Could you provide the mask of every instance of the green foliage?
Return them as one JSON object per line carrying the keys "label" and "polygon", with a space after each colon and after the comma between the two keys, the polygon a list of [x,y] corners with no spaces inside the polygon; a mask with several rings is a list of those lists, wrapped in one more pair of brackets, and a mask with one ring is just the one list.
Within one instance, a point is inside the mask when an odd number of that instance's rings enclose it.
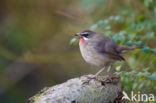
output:
{"label": "green foliage", "polygon": [[78,44],[78,39],[74,37],[75,38],[73,38],[69,41],[71,42],[69,43],[74,45]]}
{"label": "green foliage", "polygon": [[[116,74],[121,76],[121,80],[122,80],[124,86],[124,90],[129,93],[131,93],[129,92],[133,90],[134,91],[142,90],[140,91],[144,92],[149,91],[149,86],[151,90],[150,91],[154,89],[155,90],[156,88],[154,87],[154,83],[156,79],[156,73],[154,72],[155,73],[150,73],[149,70],[149,68],[145,68],[147,69],[142,69],[144,70],[140,71],[136,69],[130,70],[132,71],[124,71],[116,72]],[[145,88],[144,89],[144,90],[141,89]]]}

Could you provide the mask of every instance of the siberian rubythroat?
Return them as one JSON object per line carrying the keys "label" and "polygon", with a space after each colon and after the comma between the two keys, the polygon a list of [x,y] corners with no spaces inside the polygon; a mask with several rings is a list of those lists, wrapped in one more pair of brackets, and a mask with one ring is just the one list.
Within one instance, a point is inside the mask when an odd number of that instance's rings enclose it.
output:
{"label": "siberian rubythroat", "polygon": [[92,65],[97,66],[101,68],[95,75],[96,77],[106,68],[113,65],[115,62],[116,61],[125,61],[125,60],[122,56],[122,54],[128,51],[133,50],[139,48],[143,48],[139,46],[131,46],[119,45],[114,41],[103,35],[89,30],[85,30],[81,32],[76,34],[76,36],[78,36],[80,40],[79,43],[79,45],[82,56],[86,62]]}

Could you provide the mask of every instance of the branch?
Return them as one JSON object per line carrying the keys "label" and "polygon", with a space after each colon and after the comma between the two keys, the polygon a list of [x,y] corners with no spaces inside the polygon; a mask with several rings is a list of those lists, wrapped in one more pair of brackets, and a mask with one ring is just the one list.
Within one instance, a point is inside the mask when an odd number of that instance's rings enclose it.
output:
{"label": "branch", "polygon": [[[87,75],[79,78],[77,78],[71,79],[64,83],[48,88],[47,88],[43,90],[35,96],[30,99],[30,103],[120,103],[119,101],[121,101],[122,87],[121,83],[119,79],[120,78],[112,77],[114,76],[110,77],[108,80],[108,77],[100,76],[98,80],[96,79],[88,79],[87,77],[91,76],[92,75]],[[115,101],[119,100],[118,102]],[[109,79],[111,78],[111,80]]]}

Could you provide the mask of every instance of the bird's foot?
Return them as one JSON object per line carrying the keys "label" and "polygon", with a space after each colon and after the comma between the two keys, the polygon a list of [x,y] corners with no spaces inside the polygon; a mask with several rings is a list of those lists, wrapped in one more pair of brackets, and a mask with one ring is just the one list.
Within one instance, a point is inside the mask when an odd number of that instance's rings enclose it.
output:
{"label": "bird's foot", "polygon": [[97,79],[97,75],[86,75],[85,77],[88,79]]}
{"label": "bird's foot", "polygon": [[[103,78],[98,78],[98,76],[96,75],[87,75],[83,77],[85,77],[85,81],[84,79],[83,84],[88,84],[92,81],[91,80],[101,81],[100,82],[104,85],[108,83],[115,83],[121,78],[119,76],[107,75],[102,79]],[[86,80],[86,78],[87,78],[87,79]]]}
{"label": "bird's foot", "polygon": [[105,78],[107,82],[108,83],[112,83],[114,79],[120,80],[119,79],[121,78],[119,76],[107,75],[106,74]]}
{"label": "bird's foot", "polygon": [[87,76],[83,76],[87,78],[88,79],[84,81],[83,84],[86,84],[87,83],[88,85],[91,80],[99,80],[97,75],[85,75]]}

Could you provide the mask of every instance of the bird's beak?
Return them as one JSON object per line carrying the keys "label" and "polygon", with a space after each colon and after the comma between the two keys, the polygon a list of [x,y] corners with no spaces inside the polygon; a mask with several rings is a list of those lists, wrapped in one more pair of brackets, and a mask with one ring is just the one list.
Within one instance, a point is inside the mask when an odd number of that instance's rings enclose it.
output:
{"label": "bird's beak", "polygon": [[76,33],[75,36],[80,37],[82,37],[80,33]]}

